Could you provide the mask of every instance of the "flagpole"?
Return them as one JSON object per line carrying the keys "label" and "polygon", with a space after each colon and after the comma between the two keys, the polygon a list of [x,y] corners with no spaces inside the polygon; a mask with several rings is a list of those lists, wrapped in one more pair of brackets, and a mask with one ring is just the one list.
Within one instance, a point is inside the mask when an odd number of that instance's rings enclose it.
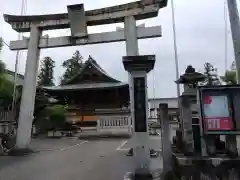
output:
{"label": "flagpole", "polygon": [[[171,4],[172,20],[172,24],[173,34],[174,50],[174,54],[175,66],[176,80],[179,79],[179,71],[178,56],[177,46],[176,31],[175,16],[174,4],[173,0],[171,0]],[[177,96],[179,99],[180,95],[180,85],[179,83],[175,84],[177,85]],[[180,108],[180,102],[178,99],[178,105]]]}
{"label": "flagpole", "polygon": [[224,60],[225,72],[227,71],[227,67],[228,61],[227,63],[228,57],[228,52],[227,54],[228,50],[228,21],[227,17],[228,19],[227,12],[227,4],[226,0],[224,0],[224,27],[225,25],[224,30],[224,34],[225,32],[224,39]]}

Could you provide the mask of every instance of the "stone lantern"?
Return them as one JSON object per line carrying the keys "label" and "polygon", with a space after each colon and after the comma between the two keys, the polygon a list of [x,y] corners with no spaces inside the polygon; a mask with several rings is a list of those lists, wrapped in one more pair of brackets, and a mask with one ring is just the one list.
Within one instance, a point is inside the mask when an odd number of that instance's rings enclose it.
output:
{"label": "stone lantern", "polygon": [[180,76],[180,78],[174,82],[178,83],[176,84],[183,84],[184,86],[184,91],[185,91],[190,88],[196,88],[196,87],[198,83],[199,82],[200,82],[204,81],[206,77],[201,73],[195,71],[195,67],[194,69],[190,64],[186,69],[184,74]]}
{"label": "stone lantern", "polygon": [[201,82],[205,80],[205,76],[201,73],[195,71],[195,67],[194,69],[190,64],[186,69],[184,74],[180,76],[180,78],[176,81],[175,82],[179,84],[183,84],[184,86],[184,91],[180,97],[179,96],[180,102],[180,106],[179,108],[181,117],[180,118],[180,129],[176,132],[177,136],[182,137],[181,141],[182,141],[184,145],[184,149],[183,147],[185,153],[192,153],[196,151],[201,151],[200,131],[200,127],[198,115],[197,96],[197,90],[196,88],[199,82]]}

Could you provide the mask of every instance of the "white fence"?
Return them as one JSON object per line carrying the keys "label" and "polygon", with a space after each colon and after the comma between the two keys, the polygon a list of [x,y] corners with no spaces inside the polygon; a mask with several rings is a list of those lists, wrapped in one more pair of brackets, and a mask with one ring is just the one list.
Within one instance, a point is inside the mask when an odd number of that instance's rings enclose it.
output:
{"label": "white fence", "polygon": [[131,133],[131,127],[132,129],[131,122],[131,117],[129,115],[123,116],[113,115],[115,116],[109,116],[105,115],[107,116],[100,116],[97,125],[97,131],[100,132],[106,131],[113,132],[124,132]]}
{"label": "white fence", "polygon": [[10,111],[3,111],[1,112],[0,113],[0,122],[5,122],[12,121],[13,120],[12,116],[12,112]]}
{"label": "white fence", "polygon": [[12,112],[10,111],[1,111],[0,114],[0,133],[10,133],[9,130],[9,123],[13,120],[12,116]]}

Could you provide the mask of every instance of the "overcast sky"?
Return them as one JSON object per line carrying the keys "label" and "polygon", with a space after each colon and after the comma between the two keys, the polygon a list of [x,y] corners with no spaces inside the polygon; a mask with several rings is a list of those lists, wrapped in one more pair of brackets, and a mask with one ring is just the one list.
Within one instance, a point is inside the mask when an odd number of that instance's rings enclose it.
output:
{"label": "overcast sky", "polygon": [[[210,62],[217,68],[220,74],[223,74],[225,68],[224,57],[225,52],[224,49],[224,0],[175,0],[176,29],[177,33],[177,41],[179,64],[180,72],[183,73],[187,65],[192,64],[198,71],[203,71],[203,66],[205,62]],[[176,96],[175,73],[172,26],[170,0],[168,6],[160,11],[157,18],[149,19],[138,23],[146,22],[146,26],[162,25],[163,37],[159,38],[139,41],[140,54],[156,54],[156,60],[155,69],[148,76],[149,97],[172,97]],[[125,47],[125,43],[111,43],[107,44],[50,49],[42,50],[40,58],[42,59],[45,56],[50,56],[56,61],[55,76],[56,82],[64,71],[61,66],[62,62],[72,56],[72,54],[78,49],[86,60],[89,54],[113,77],[123,81],[127,82],[127,73],[123,70],[122,57],[126,54]],[[66,6],[69,4],[75,4],[84,2],[86,10],[130,2],[130,0],[67,0],[28,0],[26,11],[27,15],[36,14],[59,13],[67,12]],[[21,4],[21,0],[0,0],[0,34],[6,42],[17,39],[17,33],[13,31],[9,25],[3,21],[2,13],[15,14],[20,14]],[[0,56],[10,70],[14,70],[15,58],[16,52],[10,51],[6,45]],[[117,26],[124,26],[121,24],[110,25],[94,27],[89,28],[89,32],[114,31]],[[233,53],[230,29],[228,26],[228,67],[233,60]],[[53,36],[71,35],[69,30],[53,31],[43,32]],[[19,72],[24,73],[25,69],[26,55],[26,51],[21,54]]]}

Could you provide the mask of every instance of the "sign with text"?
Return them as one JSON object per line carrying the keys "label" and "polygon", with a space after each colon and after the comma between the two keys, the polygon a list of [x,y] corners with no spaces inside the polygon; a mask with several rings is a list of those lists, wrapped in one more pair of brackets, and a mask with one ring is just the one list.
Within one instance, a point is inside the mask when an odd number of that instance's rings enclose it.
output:
{"label": "sign with text", "polygon": [[221,131],[232,130],[233,128],[233,123],[229,110],[229,105],[227,96],[222,95],[216,96],[211,96],[205,95],[202,100],[203,108],[203,120],[204,130],[207,131]]}
{"label": "sign with text", "polygon": [[147,132],[147,128],[146,103],[146,99],[145,82],[145,78],[143,77],[134,77],[133,81],[134,87],[134,107],[135,115],[134,113],[135,122],[134,126],[135,132]]}

